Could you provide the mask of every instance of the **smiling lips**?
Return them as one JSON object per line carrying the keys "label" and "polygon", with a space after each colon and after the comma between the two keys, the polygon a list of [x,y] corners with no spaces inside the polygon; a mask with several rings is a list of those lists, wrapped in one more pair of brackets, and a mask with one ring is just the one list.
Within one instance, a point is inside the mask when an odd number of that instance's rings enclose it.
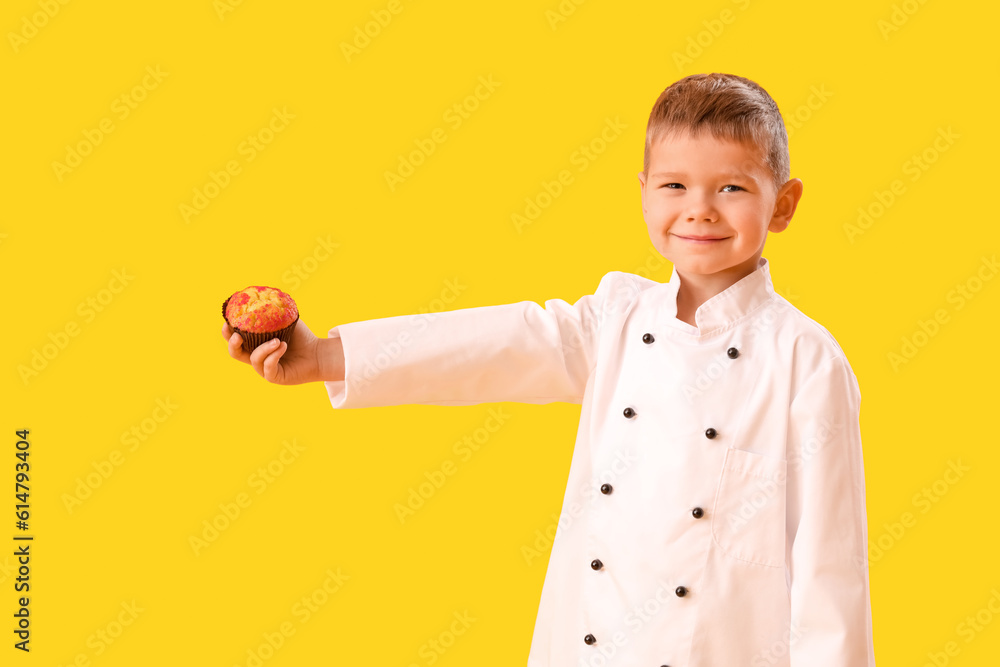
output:
{"label": "smiling lips", "polygon": [[705,236],[698,236],[694,235],[686,236],[674,234],[679,238],[693,243],[702,244],[706,244],[722,240],[723,240],[727,237]]}

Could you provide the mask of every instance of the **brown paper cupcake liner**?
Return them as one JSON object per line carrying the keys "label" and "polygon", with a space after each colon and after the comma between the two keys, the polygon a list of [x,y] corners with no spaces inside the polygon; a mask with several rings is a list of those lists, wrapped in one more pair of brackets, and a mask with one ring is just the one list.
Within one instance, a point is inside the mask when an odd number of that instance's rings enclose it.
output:
{"label": "brown paper cupcake liner", "polygon": [[[290,343],[292,333],[299,319],[298,315],[295,320],[288,326],[278,330],[270,332],[248,332],[241,329],[230,324],[230,326],[235,332],[239,333],[243,341],[242,348],[249,353],[253,351],[256,347],[274,338],[277,338],[286,343]],[[229,299],[228,297],[223,303],[222,308],[222,313],[228,324],[225,314]]]}

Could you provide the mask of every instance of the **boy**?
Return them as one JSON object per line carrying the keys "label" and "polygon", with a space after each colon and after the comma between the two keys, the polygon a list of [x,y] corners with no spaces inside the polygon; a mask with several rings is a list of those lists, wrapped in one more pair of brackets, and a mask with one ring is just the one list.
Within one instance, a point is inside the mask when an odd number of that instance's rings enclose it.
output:
{"label": "boy", "polygon": [[323,380],[334,408],[406,404],[464,405],[495,401],[582,403],[583,408],[563,507],[574,519],[559,523],[543,588],[527,667],[643,667],[874,666],[867,560],[867,525],[857,381],[841,348],[827,331],[774,292],[763,248],[767,233],[786,229],[802,194],[802,181],[789,178],[787,136],[777,105],[757,83],[733,75],[711,74],[684,78],[663,91],[649,116],[643,172],[639,173],[643,213],[654,248],[674,264],[670,281],[662,284],[631,274],[609,271],[594,292],[571,305],[555,298],[542,308],[532,301],[423,315],[409,315],[339,325],[319,340],[300,320],[290,345],[273,342],[246,355],[237,334],[223,327],[231,355],[249,364],[268,381],[283,384]]}

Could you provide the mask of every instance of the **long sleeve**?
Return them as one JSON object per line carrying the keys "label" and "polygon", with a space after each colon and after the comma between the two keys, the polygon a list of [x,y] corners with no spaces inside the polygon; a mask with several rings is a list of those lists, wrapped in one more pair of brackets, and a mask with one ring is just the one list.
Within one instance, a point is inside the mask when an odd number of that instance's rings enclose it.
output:
{"label": "long sleeve", "polygon": [[867,523],[863,458],[859,424],[860,394],[856,379],[846,359],[839,356],[827,360],[805,383],[793,399],[788,430],[787,531],[791,617],[789,650],[790,664],[795,667],[875,666],[867,562]]}
{"label": "long sleeve", "polygon": [[327,335],[341,337],[345,359],[345,380],[325,383],[333,408],[349,408],[411,404],[461,405],[506,401],[541,403],[558,401],[581,403],[590,374],[594,368],[598,334],[613,271],[603,277],[594,295],[583,296],[572,305],[561,299],[547,300],[544,307],[531,301],[424,314],[403,315],[344,324],[332,328]]}

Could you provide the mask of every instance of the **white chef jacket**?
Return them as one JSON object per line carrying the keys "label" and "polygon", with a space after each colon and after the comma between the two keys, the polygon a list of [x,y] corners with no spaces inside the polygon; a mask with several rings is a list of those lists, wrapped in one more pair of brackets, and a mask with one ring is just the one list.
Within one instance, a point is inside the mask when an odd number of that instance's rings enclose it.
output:
{"label": "white chef jacket", "polygon": [[774,291],[765,257],[755,271],[699,306],[694,327],[676,318],[676,298],[680,280],[675,268],[667,284],[615,270],[604,275],[595,293],[570,304],[560,299],[517,303],[384,318],[339,325],[328,332],[343,339],[346,380],[325,383],[333,408],[413,404],[464,405],[502,401],[583,404],[565,497],[542,590],[527,667],[826,667],[874,666],[867,558],[867,525],[862,448],[859,423],[860,392],[855,375],[834,336]]}

